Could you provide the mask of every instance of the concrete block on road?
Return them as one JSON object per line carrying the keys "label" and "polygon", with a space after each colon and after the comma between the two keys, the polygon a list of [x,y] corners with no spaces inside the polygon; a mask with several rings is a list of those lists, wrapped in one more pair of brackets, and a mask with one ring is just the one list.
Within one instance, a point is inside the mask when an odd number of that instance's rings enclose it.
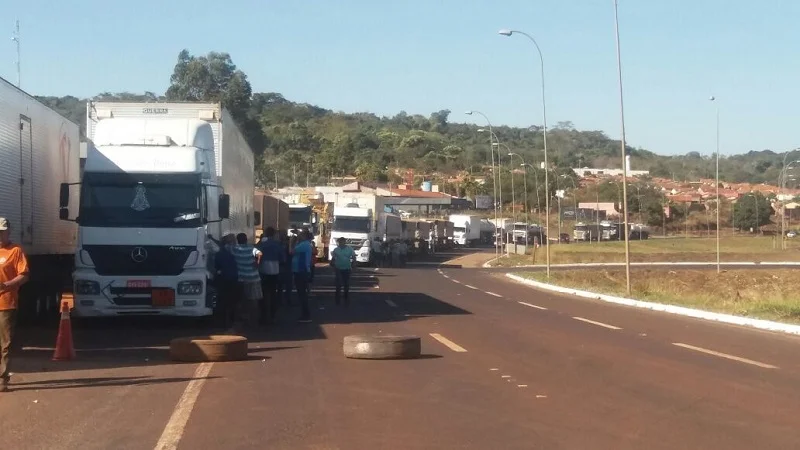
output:
{"label": "concrete block on road", "polygon": [[170,343],[170,356],[174,361],[189,362],[210,362],[243,360],[247,358],[248,354],[248,342],[246,338],[242,336],[232,335],[210,335],[208,336],[186,337],[173,339]]}
{"label": "concrete block on road", "polygon": [[343,342],[343,352],[345,357],[353,359],[409,359],[421,357],[421,338],[416,336],[376,335],[352,335],[344,337]]}

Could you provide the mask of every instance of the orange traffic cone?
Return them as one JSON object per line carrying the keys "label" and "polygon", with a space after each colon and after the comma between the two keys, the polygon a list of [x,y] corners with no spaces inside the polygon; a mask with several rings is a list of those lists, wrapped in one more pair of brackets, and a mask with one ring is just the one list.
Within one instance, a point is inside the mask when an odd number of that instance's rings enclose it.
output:
{"label": "orange traffic cone", "polygon": [[69,302],[63,301],[61,311],[61,319],[54,354],[52,359],[55,361],[64,361],[74,359],[76,355],[73,343],[72,331],[69,310]]}

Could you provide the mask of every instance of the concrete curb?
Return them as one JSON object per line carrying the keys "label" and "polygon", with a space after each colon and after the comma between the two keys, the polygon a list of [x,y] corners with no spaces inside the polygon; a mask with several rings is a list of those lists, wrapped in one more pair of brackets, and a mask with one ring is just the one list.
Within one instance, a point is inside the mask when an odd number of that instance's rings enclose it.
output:
{"label": "concrete curb", "polygon": [[[684,262],[630,262],[631,267],[666,266],[694,266],[698,267],[715,266],[716,262]],[[795,261],[779,262],[764,262],[742,261],[740,262],[721,262],[719,266],[724,267],[753,266],[773,266],[777,267],[784,266],[800,266],[800,262]],[[550,268],[570,268],[593,267],[624,267],[625,263],[568,263],[566,264],[551,264]],[[522,268],[541,269],[545,269],[545,265],[540,264],[538,265],[523,265],[503,268],[506,269],[518,269]],[[501,268],[488,265],[498,258],[494,258],[484,264],[484,268]]]}
{"label": "concrete curb", "polygon": [[523,284],[544,290],[572,295],[584,298],[589,298],[622,305],[646,309],[705,320],[718,322],[795,335],[800,335],[800,325],[787,324],[766,320],[749,318],[727,314],[717,313],[672,305],[648,302],[569,288],[540,282],[524,278],[507,272],[506,277]]}

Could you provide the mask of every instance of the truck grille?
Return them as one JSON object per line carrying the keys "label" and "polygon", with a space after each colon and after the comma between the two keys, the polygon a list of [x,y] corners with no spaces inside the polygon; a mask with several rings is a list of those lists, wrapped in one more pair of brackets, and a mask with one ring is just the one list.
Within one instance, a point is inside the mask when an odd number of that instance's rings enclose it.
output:
{"label": "truck grille", "polygon": [[346,238],[346,245],[356,248],[360,248],[365,240],[362,238]]}
{"label": "truck grille", "polygon": [[86,245],[82,248],[87,251],[95,265],[95,269],[98,274],[103,276],[126,275],[130,276],[149,275],[167,275],[172,276],[181,274],[189,256],[195,248],[188,246],[182,247],[160,246],[110,245]]}

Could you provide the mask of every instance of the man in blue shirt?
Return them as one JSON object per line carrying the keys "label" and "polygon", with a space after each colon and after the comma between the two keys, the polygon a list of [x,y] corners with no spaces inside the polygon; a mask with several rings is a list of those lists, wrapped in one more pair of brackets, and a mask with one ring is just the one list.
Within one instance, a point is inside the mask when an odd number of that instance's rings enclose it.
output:
{"label": "man in blue shirt", "polygon": [[344,288],[344,305],[349,306],[350,277],[353,263],[356,261],[356,255],[354,250],[350,247],[346,245],[346,238],[340,237],[337,242],[337,247],[333,250],[332,255],[331,264],[334,268],[336,277],[335,303],[339,305],[342,288]]}
{"label": "man in blue shirt", "polygon": [[215,269],[216,273],[215,282],[218,294],[216,309],[221,327],[229,328],[233,323],[235,316],[236,307],[241,295],[240,287],[238,281],[238,268],[236,260],[231,250],[235,242],[235,237],[232,233],[222,237],[219,250],[215,256]]}
{"label": "man in blue shirt", "polygon": [[265,229],[260,242],[256,247],[261,253],[261,258],[259,268],[263,295],[259,310],[259,324],[264,325],[275,320],[279,301],[278,292],[278,279],[280,272],[280,265],[284,259],[284,254],[282,245],[276,238],[276,229],[269,227]]}
{"label": "man in blue shirt", "polygon": [[311,237],[309,233],[305,232],[301,232],[299,236],[298,241],[292,252],[292,269],[296,293],[301,305],[301,313],[300,322],[311,322],[310,314],[308,285],[311,274],[312,254],[312,248],[310,244]]}

